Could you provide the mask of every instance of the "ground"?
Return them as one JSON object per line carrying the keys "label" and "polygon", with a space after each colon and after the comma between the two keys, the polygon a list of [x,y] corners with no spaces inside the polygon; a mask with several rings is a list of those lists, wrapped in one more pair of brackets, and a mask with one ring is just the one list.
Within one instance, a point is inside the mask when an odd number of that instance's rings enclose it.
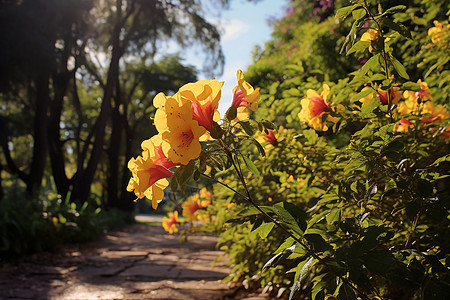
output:
{"label": "ground", "polygon": [[217,238],[203,235],[191,236],[186,243],[180,243],[177,236],[168,234],[159,226],[140,224],[111,232],[99,240],[82,246],[62,247],[57,251],[34,254],[2,263],[0,271],[0,300],[39,299],[67,300],[104,299],[193,299],[269,299],[261,295],[250,295],[240,287],[227,284],[221,281],[230,271],[226,263],[226,258],[217,262],[213,268],[213,262],[224,254],[215,248]]}

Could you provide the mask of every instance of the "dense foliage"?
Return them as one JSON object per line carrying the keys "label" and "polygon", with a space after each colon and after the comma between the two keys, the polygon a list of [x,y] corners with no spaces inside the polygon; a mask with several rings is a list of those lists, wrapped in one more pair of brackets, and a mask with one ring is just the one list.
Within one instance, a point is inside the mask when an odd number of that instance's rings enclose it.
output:
{"label": "dense foliage", "polygon": [[[205,19],[205,12],[201,1],[181,0],[175,3],[164,1],[104,0],[9,0],[0,2],[0,34],[1,38],[0,61],[0,214],[1,230],[0,249],[17,253],[43,248],[56,240],[77,242],[83,235],[103,231],[103,225],[90,226],[99,218],[96,210],[119,210],[134,212],[135,197],[126,191],[129,174],[127,162],[138,151],[139,145],[136,141],[155,132],[154,126],[148,121],[155,111],[150,102],[157,93],[173,91],[186,82],[195,80],[198,70],[184,63],[181,55],[161,53],[161,46],[169,42],[184,48],[194,44],[205,53],[205,69],[210,73],[220,73],[223,61],[218,30]],[[60,218],[47,210],[51,207],[69,221],[56,224],[52,218]],[[218,6],[226,5],[228,1],[210,1]],[[75,223],[79,225],[72,233],[70,225]],[[120,214],[111,213],[118,217],[117,223],[122,223]],[[81,215],[72,218],[74,210]],[[70,233],[58,234],[67,229]],[[47,230],[49,237],[42,236]],[[45,206],[49,200],[53,205]]]}
{"label": "dense foliage", "polygon": [[[292,8],[275,28],[273,39],[264,50],[255,51],[255,62],[245,74],[248,81],[261,88],[261,99],[255,118],[265,118],[285,128],[263,134],[267,156],[261,159],[249,149],[247,155],[253,159],[257,173],[252,166],[245,176],[246,188],[262,210],[256,210],[239,192],[243,192],[242,179],[231,170],[221,174],[220,181],[229,187],[216,183],[213,194],[215,199],[209,209],[214,221],[205,225],[204,229],[221,234],[220,246],[231,255],[232,272],[228,280],[259,283],[267,290],[273,290],[293,297],[319,299],[332,296],[343,299],[443,299],[450,293],[449,278],[449,173],[450,169],[449,138],[449,50],[450,29],[445,1],[409,1],[406,6],[390,2],[353,1],[349,7],[338,1],[319,1],[333,4],[324,10],[308,1],[293,1]],[[303,18],[308,13],[313,18]]]}

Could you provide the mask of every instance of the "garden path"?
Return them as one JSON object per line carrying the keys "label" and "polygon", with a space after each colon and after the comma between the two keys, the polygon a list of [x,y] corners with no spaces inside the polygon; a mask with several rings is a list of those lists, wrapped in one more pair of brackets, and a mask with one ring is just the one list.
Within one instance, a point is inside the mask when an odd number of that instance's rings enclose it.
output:
{"label": "garden path", "polygon": [[198,235],[189,237],[188,242],[180,243],[177,236],[165,233],[161,226],[139,224],[108,233],[100,240],[77,248],[65,247],[53,252],[41,253],[23,257],[2,265],[0,271],[0,300],[45,299],[62,300],[111,299],[187,299],[191,300],[228,299],[268,299],[261,296],[252,297],[237,287],[232,287],[221,281],[231,270],[221,260],[212,268],[213,261],[224,253],[215,248],[217,237]]}

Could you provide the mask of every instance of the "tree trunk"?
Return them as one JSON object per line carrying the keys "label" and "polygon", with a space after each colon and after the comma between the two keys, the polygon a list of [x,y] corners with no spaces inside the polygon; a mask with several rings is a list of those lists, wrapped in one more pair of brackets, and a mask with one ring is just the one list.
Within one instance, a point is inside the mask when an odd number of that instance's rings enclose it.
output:
{"label": "tree trunk", "polygon": [[50,115],[48,129],[48,138],[50,159],[53,177],[56,187],[58,193],[65,199],[69,190],[69,182],[65,170],[65,165],[63,145],[60,136],[60,128],[61,116],[63,108],[63,103],[70,80],[72,76],[71,72],[67,71],[64,73],[55,75],[53,80],[54,92],[54,98],[50,106]]}
{"label": "tree trunk", "polygon": [[34,121],[34,136],[33,155],[28,178],[26,191],[31,194],[36,191],[41,187],[47,156],[47,133],[49,96],[49,72],[43,69],[38,75],[36,81],[36,100],[35,107],[36,111]]}
{"label": "tree trunk", "polygon": [[89,197],[91,184],[92,184],[97,168],[103,152],[107,122],[111,115],[111,102],[116,85],[119,72],[119,63],[123,53],[120,42],[121,23],[117,22],[114,29],[112,40],[112,54],[106,82],[104,89],[104,94],[99,115],[94,125],[94,141],[86,169],[78,170],[76,175],[73,179],[73,191],[71,195],[71,201],[75,201],[79,203],[83,203],[87,201]]}

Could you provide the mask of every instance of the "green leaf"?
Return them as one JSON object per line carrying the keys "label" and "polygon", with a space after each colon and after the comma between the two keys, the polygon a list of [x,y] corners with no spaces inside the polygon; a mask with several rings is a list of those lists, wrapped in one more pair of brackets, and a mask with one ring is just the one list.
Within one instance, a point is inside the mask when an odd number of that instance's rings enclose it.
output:
{"label": "green leaf", "polygon": [[316,144],[318,140],[318,135],[316,131],[312,129],[308,129],[303,131],[303,134],[310,144]]}
{"label": "green leaf", "polygon": [[386,251],[376,251],[370,252],[366,255],[362,257],[364,264],[368,270],[374,273],[382,276],[386,276],[389,269],[395,265],[395,260],[393,256],[389,251],[385,250]]}
{"label": "green leaf", "polygon": [[293,253],[295,249],[295,245],[291,246],[292,247],[287,248],[280,253],[277,254],[267,261],[262,268],[261,272],[262,271],[267,268],[270,267],[276,266],[277,265],[285,260]]}
{"label": "green leaf", "polygon": [[381,57],[379,53],[370,58],[362,67],[360,71],[361,73],[361,75],[365,75],[369,70],[375,70],[377,66],[380,67],[380,65],[379,58]]}
{"label": "green leaf", "polygon": [[404,149],[404,144],[402,142],[395,140],[394,140],[386,146],[385,150],[388,151],[392,151],[396,152],[400,151]]}
{"label": "green leaf", "polygon": [[254,133],[254,131],[250,123],[250,121],[239,121],[238,123],[240,124],[246,133],[250,136],[252,136]]}
{"label": "green leaf", "polygon": [[404,11],[406,8],[406,6],[402,5],[399,5],[392,7],[386,10],[383,14],[383,15],[386,14],[394,14],[398,12]]}
{"label": "green leaf", "polygon": [[371,44],[370,42],[366,41],[358,41],[348,50],[346,55],[349,55],[355,52],[362,52],[366,50]]}
{"label": "green leaf", "polygon": [[337,19],[341,18],[345,18],[347,16],[355,9],[361,6],[360,4],[356,4],[356,5],[344,7],[337,10],[335,17]]}
{"label": "green leaf", "polygon": [[[301,288],[301,283],[303,282],[307,275],[309,270],[313,263],[314,258],[310,257],[308,260],[298,265],[297,270],[296,278],[298,278],[295,282],[291,288],[291,291],[289,296],[289,300],[293,299],[294,297],[298,292]],[[301,270],[298,272],[299,268]]]}
{"label": "green leaf", "polygon": [[259,153],[263,158],[266,154],[264,148],[256,139],[252,138],[250,140],[257,148]]}
{"label": "green leaf", "polygon": [[245,163],[251,172],[257,176],[258,178],[260,175],[260,174],[256,166],[255,165],[247,156],[243,155],[242,155],[244,159]]}
{"label": "green leaf", "polygon": [[376,97],[373,97],[372,99],[364,103],[363,104],[361,107],[361,111],[360,115],[363,116],[367,115],[382,104],[380,100]]}
{"label": "green leaf", "polygon": [[322,252],[328,250],[332,248],[323,238],[321,235],[317,234],[305,234],[304,237],[310,244],[315,252]]}
{"label": "green leaf", "polygon": [[366,14],[366,10],[362,8],[360,9],[356,9],[352,11],[352,15],[354,19],[358,21],[362,19]]}
{"label": "green leaf", "polygon": [[210,132],[211,137],[215,139],[219,139],[223,137],[224,132],[220,125],[214,122],[213,125],[213,126]]}
{"label": "green leaf", "polygon": [[263,126],[267,129],[275,130],[275,125],[271,122],[267,120],[261,120],[260,123],[262,123]]}
{"label": "green leaf", "polygon": [[409,80],[410,78],[406,71],[405,67],[394,57],[391,55],[390,57],[394,67],[397,72],[401,77],[406,79]]}
{"label": "green leaf", "polygon": [[234,120],[237,116],[237,108],[235,104],[233,103],[226,112],[226,117],[228,121],[230,121]]}
{"label": "green leaf", "polygon": [[266,239],[270,232],[273,228],[275,224],[271,222],[269,223],[263,223],[254,231],[257,232],[259,234],[262,239]]}
{"label": "green leaf", "polygon": [[433,196],[433,187],[432,183],[427,180],[423,179],[419,179],[417,183],[417,189],[416,191],[419,197],[425,198],[429,198]]}
{"label": "green leaf", "polygon": [[351,29],[349,33],[346,37],[342,46],[339,53],[342,54],[347,45],[349,43],[352,41],[352,37],[354,39],[356,29],[357,25],[357,21],[354,21]]}
{"label": "green leaf", "polygon": [[[306,228],[306,222],[305,220],[306,216],[303,212],[303,216],[298,215],[302,213],[295,213],[294,209],[295,209],[293,204],[283,202],[279,203],[278,203],[273,206],[276,210],[278,215],[279,215],[285,224],[295,232],[301,235]],[[290,211],[289,210],[285,208],[289,208],[293,213],[297,215],[298,219],[292,215]]]}
{"label": "green leaf", "polygon": [[350,286],[345,283],[341,283],[338,294],[339,298],[339,300],[358,300],[354,291]]}
{"label": "green leaf", "polygon": [[412,38],[411,32],[408,29],[407,27],[400,23],[397,23],[387,18],[383,18],[383,24],[386,26],[399,33],[403,36],[409,39],[413,39]]}
{"label": "green leaf", "polygon": [[338,208],[333,208],[327,216],[326,218],[328,226],[329,225],[331,225],[340,221],[341,215],[341,210]]}
{"label": "green leaf", "polygon": [[402,90],[415,91],[419,91],[421,90],[421,86],[419,84],[409,81],[402,84]]}
{"label": "green leaf", "polygon": [[351,101],[353,102],[361,99],[367,96],[372,93],[373,93],[373,89],[369,88],[370,89],[365,89],[360,92],[357,94],[353,96],[352,95]]}

